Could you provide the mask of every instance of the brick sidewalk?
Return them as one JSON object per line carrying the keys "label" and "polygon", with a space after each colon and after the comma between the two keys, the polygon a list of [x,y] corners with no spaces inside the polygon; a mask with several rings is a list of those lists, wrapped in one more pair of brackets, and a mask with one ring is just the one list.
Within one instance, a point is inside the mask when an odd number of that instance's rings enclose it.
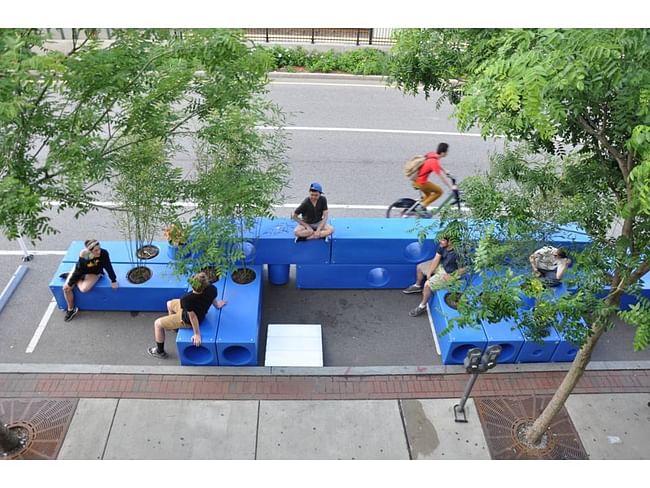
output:
{"label": "brick sidewalk", "polygon": [[[0,373],[0,398],[124,398],[214,400],[317,400],[443,398],[460,397],[469,378],[468,374],[435,374],[368,376],[224,376],[121,374],[18,374]],[[566,373],[557,372],[503,373],[487,373],[480,376],[472,391],[472,397],[527,395],[549,395],[554,393]],[[573,393],[650,393],[650,370],[612,370],[608,371],[586,371]]]}

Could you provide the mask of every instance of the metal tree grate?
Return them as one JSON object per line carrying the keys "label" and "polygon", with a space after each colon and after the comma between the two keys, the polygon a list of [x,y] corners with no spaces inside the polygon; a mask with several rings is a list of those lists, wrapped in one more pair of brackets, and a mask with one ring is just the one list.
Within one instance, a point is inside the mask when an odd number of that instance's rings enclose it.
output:
{"label": "metal tree grate", "polygon": [[38,460],[55,459],[63,442],[77,405],[77,399],[54,400],[48,399],[1,399],[0,404],[0,418],[11,427],[21,427],[29,433],[26,448],[4,459],[23,459]]}
{"label": "metal tree grate", "polygon": [[579,437],[565,409],[561,410],[554,419],[539,446],[531,447],[522,442],[522,431],[538,417],[549,402],[551,397],[543,396],[532,396],[530,397],[491,398],[474,399],[476,406],[490,452],[493,459],[588,459]]}

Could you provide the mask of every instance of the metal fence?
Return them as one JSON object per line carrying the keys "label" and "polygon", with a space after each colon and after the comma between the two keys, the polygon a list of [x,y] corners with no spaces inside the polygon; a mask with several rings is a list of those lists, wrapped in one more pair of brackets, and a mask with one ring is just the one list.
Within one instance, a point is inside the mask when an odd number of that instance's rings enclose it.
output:
{"label": "metal fence", "polygon": [[393,29],[389,28],[381,28],[377,29],[373,28],[258,28],[256,29],[245,29],[246,35],[249,39],[264,42],[284,42],[307,43],[315,44],[320,43],[344,44],[367,45],[393,45],[392,35]]}
{"label": "metal fence", "polygon": [[[392,36],[394,29],[390,28],[244,28],[245,34],[249,39],[260,42],[280,42],[321,44],[382,45],[393,45]],[[47,33],[53,39],[69,40],[78,36],[84,38],[86,32],[75,29],[47,28]],[[100,39],[112,39],[112,29],[95,29],[95,36]],[[177,34],[182,35],[182,29],[177,29]]]}

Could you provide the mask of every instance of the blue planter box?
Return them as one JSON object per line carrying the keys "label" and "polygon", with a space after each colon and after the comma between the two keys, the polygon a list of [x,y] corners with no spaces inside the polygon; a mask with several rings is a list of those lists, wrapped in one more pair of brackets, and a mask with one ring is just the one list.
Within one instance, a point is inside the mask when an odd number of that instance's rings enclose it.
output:
{"label": "blue planter box", "polygon": [[[200,328],[202,340],[201,346],[197,347],[192,344],[193,328],[183,328],[179,329],[176,339],[176,345],[179,358],[180,364],[194,366],[219,365],[216,345],[216,341],[221,314],[221,309],[211,306],[208,312],[200,324]],[[224,296],[225,280],[220,278],[214,285],[218,291],[217,299],[222,300]]]}
{"label": "blue planter box", "polygon": [[[100,277],[93,289],[86,293],[80,293],[77,286],[74,290],[75,304],[81,310],[142,311],[166,311],[166,304],[168,300],[181,297],[186,291],[188,286],[187,279],[180,279],[174,276],[171,269],[167,265],[157,264],[146,265],[154,272],[152,278],[144,283],[135,285],[129,282],[126,276],[133,267],[129,264],[112,263],[116,273],[119,286],[116,290],[111,288],[111,283],[107,275]],[[66,309],[66,304],[62,290],[65,280],[59,277],[62,272],[72,272],[73,264],[63,262],[58,268],[49,284],[50,289],[60,309]]]}
{"label": "blue planter box", "polygon": [[[137,248],[133,243],[130,248],[126,241],[100,241],[101,247],[109,252],[111,261],[114,265],[115,263],[130,264],[136,262],[135,252]],[[167,241],[154,241],[151,243],[159,248],[159,252],[157,256],[151,259],[141,260],[144,265],[153,264],[166,264],[170,262],[169,251],[170,246]],[[78,261],[80,251],[85,248],[83,241],[72,241],[62,261],[74,263]]]}
{"label": "blue planter box", "polygon": [[258,349],[259,331],[261,319],[262,293],[262,267],[257,265],[250,268],[255,271],[256,275],[254,282],[242,285],[234,282],[230,273],[226,278],[224,296],[227,303],[221,312],[216,344],[217,346],[218,362],[220,366],[253,366],[258,364]]}
{"label": "blue planter box", "polygon": [[487,338],[483,328],[462,328],[455,327],[445,335],[440,334],[447,326],[449,320],[459,315],[457,311],[446,304],[443,297],[448,292],[445,290],[440,290],[432,294],[429,304],[429,309],[437,337],[437,341],[440,348],[442,361],[443,364],[462,364],[469,350],[473,348],[478,348],[484,351],[487,343]]}
{"label": "blue planter box", "polygon": [[291,219],[271,219],[261,218],[254,227],[246,232],[247,244],[245,251],[248,256],[253,258],[248,261],[257,265],[268,264],[325,264],[330,262],[331,246],[331,241],[323,239],[318,239],[296,242],[293,230],[297,224]]}
{"label": "blue planter box", "polygon": [[523,331],[522,334],[525,339],[520,351],[516,360],[517,363],[533,363],[550,362],[554,353],[561,340],[560,336],[554,327],[550,327],[548,336],[542,339],[542,342],[537,342],[530,340]]}
{"label": "blue planter box", "polygon": [[348,264],[381,263],[385,265],[390,264],[415,264],[433,258],[437,247],[437,241],[428,237],[422,244],[418,242],[418,235],[415,219],[356,218],[336,218],[331,221],[336,230],[332,236],[332,254],[331,263],[336,264]]}
{"label": "blue planter box", "polygon": [[487,347],[494,345],[501,345],[502,351],[497,360],[498,363],[515,363],[518,357],[525,340],[523,335],[519,329],[515,324],[513,320],[504,320],[497,323],[491,323],[483,322],[482,324],[487,340]]}
{"label": "blue planter box", "polygon": [[551,362],[570,362],[574,360],[579,350],[579,347],[572,343],[566,340],[564,334],[558,331],[558,334],[560,338],[560,341],[558,345],[551,358]]}
{"label": "blue planter box", "polygon": [[415,265],[409,264],[385,264],[381,265],[369,264],[340,264],[310,265],[302,264],[296,266],[296,287],[306,289],[376,289],[406,288],[415,281]]}

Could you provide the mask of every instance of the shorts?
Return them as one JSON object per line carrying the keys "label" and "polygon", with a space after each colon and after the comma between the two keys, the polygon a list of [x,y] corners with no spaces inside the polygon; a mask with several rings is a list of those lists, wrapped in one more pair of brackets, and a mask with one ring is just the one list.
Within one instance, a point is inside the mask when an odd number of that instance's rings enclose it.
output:
{"label": "shorts", "polygon": [[160,323],[163,329],[173,330],[181,328],[192,328],[191,324],[185,323],[182,318],[182,310],[181,306],[180,299],[173,299],[170,304],[170,308],[172,312],[172,314],[160,318]]}
{"label": "shorts", "polygon": [[89,273],[82,273],[75,267],[69,275],[66,281],[66,284],[71,287],[74,287],[79,281],[83,280],[83,277],[87,274],[91,274]]}

